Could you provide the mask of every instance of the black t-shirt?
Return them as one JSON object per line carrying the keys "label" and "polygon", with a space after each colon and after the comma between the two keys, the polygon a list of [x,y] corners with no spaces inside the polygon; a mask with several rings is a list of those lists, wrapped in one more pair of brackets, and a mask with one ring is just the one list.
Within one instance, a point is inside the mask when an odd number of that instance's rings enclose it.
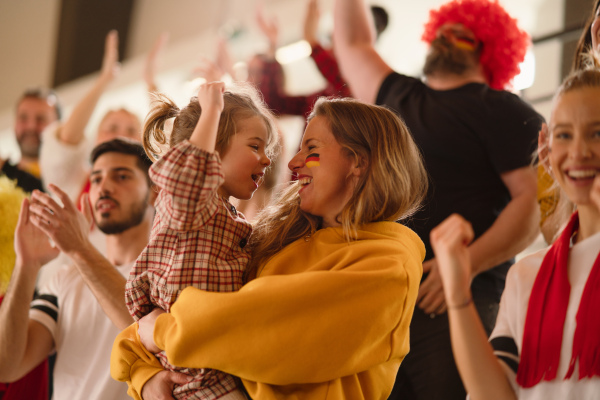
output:
{"label": "black t-shirt", "polygon": [[5,175],[9,178],[17,181],[17,186],[22,188],[26,192],[31,192],[35,189],[42,191],[44,191],[43,186],[41,180],[27,172],[20,169],[16,166],[11,165],[7,160],[0,171],[0,176]]}
{"label": "black t-shirt", "polygon": [[[400,115],[410,130],[417,145],[421,150],[430,179],[428,194],[423,206],[406,224],[420,236],[426,247],[426,260],[434,257],[429,238],[430,231],[452,213],[458,213],[472,223],[476,238],[482,235],[492,224],[510,200],[510,193],[500,178],[500,174],[529,165],[537,144],[537,137],[543,118],[517,96],[509,92],[493,90],[484,84],[470,83],[455,89],[444,91],[433,90],[418,79],[393,73],[384,80],[378,94],[377,103],[388,107]],[[478,276],[478,281],[489,280],[485,286],[492,285],[499,296],[504,286],[504,277],[511,263],[506,263]],[[478,284],[474,282],[473,290],[475,295]]]}

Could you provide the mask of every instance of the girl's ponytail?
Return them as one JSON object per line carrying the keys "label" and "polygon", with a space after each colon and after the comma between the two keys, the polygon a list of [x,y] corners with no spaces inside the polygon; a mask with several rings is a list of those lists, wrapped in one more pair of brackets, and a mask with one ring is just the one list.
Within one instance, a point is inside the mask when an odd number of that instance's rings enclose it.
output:
{"label": "girl's ponytail", "polygon": [[152,99],[151,109],[148,114],[144,124],[143,133],[143,146],[147,155],[152,161],[156,161],[161,152],[161,148],[167,143],[168,137],[165,131],[165,122],[169,119],[179,116],[180,110],[174,102],[168,96],[156,92],[151,93]]}

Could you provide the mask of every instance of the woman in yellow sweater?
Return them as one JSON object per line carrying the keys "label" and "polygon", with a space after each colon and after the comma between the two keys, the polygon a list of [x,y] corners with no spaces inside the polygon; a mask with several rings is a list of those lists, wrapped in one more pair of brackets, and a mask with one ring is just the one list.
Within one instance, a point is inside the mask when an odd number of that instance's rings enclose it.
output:
{"label": "woman in yellow sweater", "polygon": [[299,151],[288,164],[298,179],[283,190],[273,205],[261,212],[250,241],[253,258],[246,272],[248,283],[238,292],[218,293],[186,288],[168,314],[156,310],[138,323],[129,327],[118,336],[113,347],[110,372],[115,379],[129,382],[129,394],[134,398],[155,399],[160,394],[168,394],[181,377],[172,372],[164,371],[151,353],[165,350],[170,363],[181,367],[218,369],[239,377],[251,399],[386,399],[391,391],[398,367],[409,349],[409,326],[421,277],[424,246],[413,231],[394,221],[408,218],[418,207],[427,189],[427,178],[419,152],[403,122],[389,110],[348,99],[326,100],[320,98],[311,114]]}

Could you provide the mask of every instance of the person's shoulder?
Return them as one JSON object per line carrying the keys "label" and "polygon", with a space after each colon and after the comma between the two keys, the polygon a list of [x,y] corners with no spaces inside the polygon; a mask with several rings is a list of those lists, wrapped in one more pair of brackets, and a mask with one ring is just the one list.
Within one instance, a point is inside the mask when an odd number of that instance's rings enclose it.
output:
{"label": "person's shoulder", "polygon": [[362,225],[359,231],[359,239],[366,240],[373,240],[375,244],[379,244],[384,247],[389,247],[398,253],[405,253],[420,259],[421,262],[425,255],[425,248],[423,242],[416,233],[409,228],[399,223],[391,221],[381,221]]}
{"label": "person's shoulder", "polygon": [[396,85],[412,85],[421,86],[425,87],[426,85],[420,79],[410,76],[399,73],[395,71],[393,71],[385,77],[381,85],[381,90]]}
{"label": "person's shoulder", "polygon": [[386,77],[385,77],[380,87],[377,95],[376,104],[385,105],[392,101],[402,97],[413,90],[421,88],[421,89],[425,89],[426,85],[419,79],[398,73],[398,72],[393,71]]}
{"label": "person's shoulder", "polygon": [[539,113],[528,103],[521,97],[515,93],[505,90],[496,90],[486,86],[486,89],[482,92],[486,101],[494,105],[531,114],[543,119]]}
{"label": "person's shoulder", "polygon": [[521,286],[526,285],[530,287],[532,286],[534,282],[541,265],[542,261],[549,249],[548,247],[530,254],[522,258],[511,267],[507,275],[507,286],[512,285],[517,285]]}

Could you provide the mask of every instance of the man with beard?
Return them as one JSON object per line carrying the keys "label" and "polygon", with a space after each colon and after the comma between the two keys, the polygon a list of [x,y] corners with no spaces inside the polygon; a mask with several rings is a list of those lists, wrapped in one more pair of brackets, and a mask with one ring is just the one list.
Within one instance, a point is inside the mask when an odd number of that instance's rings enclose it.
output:
{"label": "man with beard", "polygon": [[[137,257],[148,243],[154,211],[152,206],[155,196],[148,174],[150,163],[140,143],[123,139],[115,139],[98,145],[92,152],[91,159],[93,165],[89,198],[85,195],[82,205],[85,212],[107,236],[106,259],[88,240],[89,223],[64,192],[54,186],[48,186],[64,205],[60,205],[49,196],[38,191],[33,192],[31,201],[24,201],[15,235],[15,247],[17,258],[12,280],[0,311],[0,381],[10,382],[18,379],[56,350],[57,355],[53,377],[54,399],[128,399],[126,385],[112,380],[109,374],[109,362],[113,340],[120,331],[132,323],[124,301],[124,290],[127,276]],[[59,249],[73,261],[58,271],[41,290],[29,307],[38,271],[42,265],[57,255]],[[55,244],[56,248],[50,245],[48,238]]]}
{"label": "man with beard", "polygon": [[0,158],[0,173],[17,181],[17,185],[29,193],[35,189],[42,190],[38,160],[40,149],[42,132],[47,126],[61,117],[61,111],[57,96],[53,91],[45,89],[32,89],[26,91],[17,102],[15,121],[15,137],[21,153],[21,161],[16,165],[12,165],[6,160]]}
{"label": "man with beard", "polygon": [[431,181],[426,202],[408,224],[424,241],[427,253],[423,267],[424,273],[411,325],[410,352],[403,362],[391,398],[416,399],[465,399],[465,392],[453,360],[446,310],[464,304],[445,304],[442,285],[429,238],[429,231],[452,213],[459,213],[472,223],[476,236],[469,249],[473,267],[471,276],[473,299],[489,335],[494,325],[506,274],[514,256],[527,247],[538,234],[538,213],[536,205],[536,174],[530,163],[542,117],[515,95],[503,90],[518,72],[528,44],[528,36],[517,27],[516,23],[497,2],[485,0],[454,0],[431,12],[422,38],[430,45],[424,68],[424,81],[394,72],[375,51],[369,13],[363,0],[335,0],[334,45],[342,73],[356,97],[364,101],[389,106],[404,119],[422,153]]}

